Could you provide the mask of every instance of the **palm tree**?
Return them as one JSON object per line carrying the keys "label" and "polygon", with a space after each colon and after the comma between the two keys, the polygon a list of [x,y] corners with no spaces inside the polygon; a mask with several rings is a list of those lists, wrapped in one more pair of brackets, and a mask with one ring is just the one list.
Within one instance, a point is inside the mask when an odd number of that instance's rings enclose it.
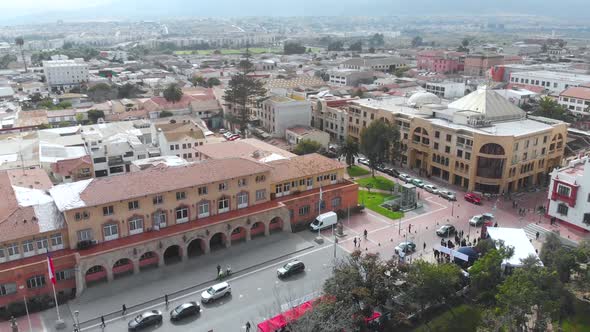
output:
{"label": "palm tree", "polygon": [[26,60],[24,54],[23,45],[24,47],[24,40],[22,37],[18,37],[15,39],[15,43],[20,49],[22,58],[25,68],[25,72],[27,72],[27,65]]}
{"label": "palm tree", "polygon": [[353,165],[356,157],[358,156],[359,152],[359,147],[358,143],[354,141],[351,137],[348,137],[345,142],[345,144],[341,147],[339,152],[339,156],[344,156],[345,158],[346,164],[347,164],[349,168]]}
{"label": "palm tree", "polygon": [[164,97],[167,101],[175,103],[180,101],[182,99],[183,95],[182,89],[177,85],[175,84],[171,84],[164,90],[163,95]]}

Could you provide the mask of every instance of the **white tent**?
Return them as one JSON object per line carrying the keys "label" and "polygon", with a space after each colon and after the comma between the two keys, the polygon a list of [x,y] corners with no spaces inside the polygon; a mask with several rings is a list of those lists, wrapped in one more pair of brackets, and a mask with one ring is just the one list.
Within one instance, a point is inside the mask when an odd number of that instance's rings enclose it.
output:
{"label": "white tent", "polygon": [[[523,229],[513,228],[488,227],[487,232],[492,240],[496,243],[502,241],[506,247],[510,247],[514,248],[514,255],[503,261],[502,266],[518,267],[522,266],[522,260],[532,255],[538,259],[539,259],[538,254],[536,253],[535,249]],[[539,260],[539,264],[542,265],[542,262]]]}

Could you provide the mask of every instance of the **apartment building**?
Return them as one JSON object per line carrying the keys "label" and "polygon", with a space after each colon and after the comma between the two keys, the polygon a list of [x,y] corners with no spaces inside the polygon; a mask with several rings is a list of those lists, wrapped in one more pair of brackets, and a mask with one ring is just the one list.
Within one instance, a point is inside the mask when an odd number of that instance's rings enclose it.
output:
{"label": "apartment building", "polygon": [[587,208],[590,201],[590,169],[588,156],[571,161],[566,167],[554,169],[551,175],[551,180],[547,200],[547,215],[554,220],[567,223],[585,231],[590,231],[590,210]]}
{"label": "apartment building", "polygon": [[399,68],[403,67],[407,65],[407,60],[397,57],[366,57],[364,58],[354,58],[347,60],[340,64],[339,68],[345,69],[349,69],[363,71],[373,71],[392,72]]}
{"label": "apartment building", "polygon": [[352,69],[337,69],[328,71],[329,78],[328,82],[334,86],[349,86],[353,87],[357,85],[365,80],[372,82],[374,74],[374,70],[367,71],[363,71]]}
{"label": "apartment building", "polygon": [[416,57],[417,61],[417,68],[420,70],[425,70],[430,72],[443,73],[453,73],[462,72],[464,69],[465,54],[461,52],[438,50],[424,50],[426,51],[419,52]]}
{"label": "apartment building", "polygon": [[396,124],[400,130],[402,150],[400,161],[403,165],[441,179],[446,182],[472,190],[489,193],[499,193],[513,191],[539,184],[546,183],[549,172],[560,164],[564,153],[567,130],[567,124],[552,119],[526,117],[524,112],[494,91],[484,86],[464,97],[447,105],[441,103],[438,97],[429,93],[416,93],[409,98],[397,97],[385,99],[364,99],[350,102],[347,107],[349,114],[349,136],[360,141],[360,131],[374,120],[383,119]]}
{"label": "apartment building", "polygon": [[464,82],[430,82],[426,83],[425,90],[430,93],[434,94],[441,98],[450,99],[459,98],[464,96],[466,87]]}
{"label": "apartment building", "polygon": [[542,70],[540,71],[533,71],[515,72],[511,73],[509,82],[516,83],[525,84],[542,87],[550,91],[551,93],[558,94],[570,87],[574,87],[584,85],[590,83],[590,75],[565,72],[555,72]]}
{"label": "apartment building", "polygon": [[465,56],[464,67],[464,71],[465,75],[476,76],[485,76],[488,71],[491,68],[495,66],[502,65],[504,57],[502,55],[492,54],[469,54]]}
{"label": "apartment building", "polygon": [[571,112],[576,114],[585,115],[589,114],[590,110],[590,86],[582,86],[578,87],[570,87],[561,92],[559,95],[558,103],[563,106]]}
{"label": "apartment building", "polygon": [[330,136],[330,140],[334,142],[344,142],[344,141],[348,135],[348,115],[346,110],[343,106],[347,104],[350,99],[335,99],[331,100],[317,100],[313,109],[312,120],[312,125],[318,129],[327,132]]}
{"label": "apartment building", "polygon": [[309,101],[292,99],[284,96],[273,95],[262,102],[261,107],[254,113],[260,121],[263,128],[271,135],[277,137],[285,137],[285,129],[298,125],[310,125],[311,121],[311,104]]}
{"label": "apartment building", "polygon": [[180,157],[188,161],[193,161],[198,159],[197,153],[193,148],[205,144],[207,141],[203,131],[196,123],[191,120],[179,120],[178,122],[168,123],[156,123],[153,127],[155,132],[152,136],[157,138],[158,145],[163,156],[175,156]]}
{"label": "apartment building", "polygon": [[89,78],[88,65],[83,59],[76,59],[72,60],[57,60],[43,61],[43,69],[48,87],[53,90],[60,89],[69,89],[80,86],[81,83],[88,82]]}

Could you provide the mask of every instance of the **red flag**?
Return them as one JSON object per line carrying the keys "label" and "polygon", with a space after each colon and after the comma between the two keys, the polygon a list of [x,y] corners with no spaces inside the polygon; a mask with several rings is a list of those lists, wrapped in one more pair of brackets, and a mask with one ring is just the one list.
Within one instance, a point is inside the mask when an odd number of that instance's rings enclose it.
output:
{"label": "red flag", "polygon": [[53,262],[51,256],[48,255],[47,258],[48,270],[49,278],[54,286],[56,283],[55,272]]}

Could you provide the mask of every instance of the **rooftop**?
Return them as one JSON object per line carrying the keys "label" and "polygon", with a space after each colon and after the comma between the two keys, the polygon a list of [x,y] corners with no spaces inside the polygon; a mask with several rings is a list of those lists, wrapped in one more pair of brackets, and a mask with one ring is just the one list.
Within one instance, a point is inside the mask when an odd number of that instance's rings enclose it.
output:
{"label": "rooftop", "polygon": [[565,72],[558,72],[541,70],[539,71],[532,71],[514,72],[510,75],[516,75],[540,78],[556,80],[568,80],[577,82],[581,83],[585,83],[590,82],[590,75],[580,74]]}
{"label": "rooftop", "polygon": [[560,93],[560,96],[571,97],[581,99],[590,100],[590,88],[584,87],[570,87]]}
{"label": "rooftop", "polygon": [[263,162],[270,159],[286,159],[296,156],[296,155],[272,145],[256,139],[244,139],[236,141],[208,144],[197,147],[195,150],[209,158],[215,159],[232,158],[246,158],[252,160]]}
{"label": "rooftop", "polygon": [[272,167],[271,176],[271,182],[279,182],[297,178],[301,178],[317,174],[344,168],[346,166],[336,160],[328,158],[316,153],[304,155],[293,157],[294,158],[272,161],[266,164]]}
{"label": "rooftop", "polygon": [[306,135],[313,132],[321,132],[321,131],[315,128],[308,126],[299,125],[286,129],[298,135]]}

